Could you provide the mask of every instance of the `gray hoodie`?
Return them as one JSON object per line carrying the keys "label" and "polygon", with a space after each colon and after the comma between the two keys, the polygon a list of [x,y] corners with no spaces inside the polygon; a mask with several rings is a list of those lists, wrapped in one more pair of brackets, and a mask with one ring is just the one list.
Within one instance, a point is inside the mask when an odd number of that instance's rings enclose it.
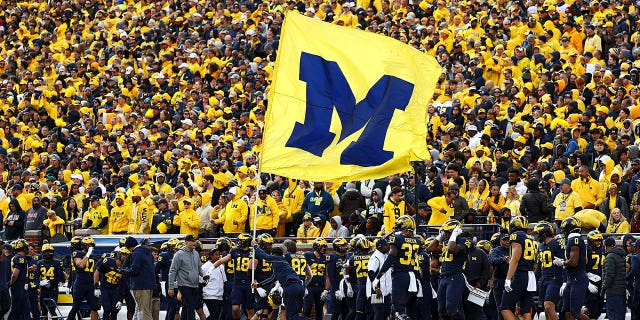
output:
{"label": "gray hoodie", "polygon": [[335,216],[330,219],[336,222],[338,226],[334,231],[333,227],[329,232],[327,238],[349,237],[349,229],[342,225],[342,218],[339,216]]}
{"label": "gray hoodie", "polygon": [[170,289],[175,289],[179,286],[184,286],[193,288],[197,288],[199,284],[199,278],[202,274],[202,268],[201,270],[202,263],[199,254],[194,250],[190,250],[185,246],[174,255],[169,272],[169,280],[167,284]]}

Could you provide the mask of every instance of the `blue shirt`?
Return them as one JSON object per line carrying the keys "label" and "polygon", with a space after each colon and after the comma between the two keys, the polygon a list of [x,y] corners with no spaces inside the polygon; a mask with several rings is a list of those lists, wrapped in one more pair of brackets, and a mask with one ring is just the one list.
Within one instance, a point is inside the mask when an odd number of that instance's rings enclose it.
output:
{"label": "blue shirt", "polygon": [[488,259],[490,263],[494,268],[493,275],[494,280],[505,280],[507,275],[509,266],[509,262],[505,261],[504,258],[510,256],[509,250],[506,249],[500,246],[494,248],[490,251]]}
{"label": "blue shirt", "polygon": [[307,212],[311,213],[313,217],[322,214],[326,216],[334,210],[334,203],[333,198],[330,193],[323,189],[318,195],[314,190],[313,190],[306,195],[301,208],[301,212]]}

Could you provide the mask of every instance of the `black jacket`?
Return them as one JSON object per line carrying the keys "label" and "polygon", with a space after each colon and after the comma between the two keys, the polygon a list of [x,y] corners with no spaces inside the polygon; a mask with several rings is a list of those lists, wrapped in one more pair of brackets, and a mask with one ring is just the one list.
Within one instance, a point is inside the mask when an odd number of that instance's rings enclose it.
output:
{"label": "black jacket", "polygon": [[538,222],[544,220],[549,221],[550,216],[550,212],[546,196],[541,192],[537,190],[529,190],[523,197],[520,204],[520,211],[521,215],[527,217],[529,222]]}
{"label": "black jacket", "polygon": [[626,267],[625,260],[626,252],[620,247],[614,247],[606,256],[604,263],[602,278],[602,294],[611,294],[624,296],[626,292],[626,281],[625,277],[626,273]]}

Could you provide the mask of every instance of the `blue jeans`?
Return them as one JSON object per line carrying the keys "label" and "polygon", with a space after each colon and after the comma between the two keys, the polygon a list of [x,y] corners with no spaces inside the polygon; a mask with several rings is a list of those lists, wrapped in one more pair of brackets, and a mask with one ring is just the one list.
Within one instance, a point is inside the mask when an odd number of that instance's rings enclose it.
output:
{"label": "blue jeans", "polygon": [[197,288],[188,287],[184,286],[179,286],[178,289],[182,296],[181,303],[182,301],[182,309],[180,317],[181,320],[195,320],[195,316],[196,304],[198,300],[198,292]]}
{"label": "blue jeans", "polygon": [[623,295],[616,295],[606,294],[606,300],[607,318],[610,320],[624,320],[626,313],[626,297]]}

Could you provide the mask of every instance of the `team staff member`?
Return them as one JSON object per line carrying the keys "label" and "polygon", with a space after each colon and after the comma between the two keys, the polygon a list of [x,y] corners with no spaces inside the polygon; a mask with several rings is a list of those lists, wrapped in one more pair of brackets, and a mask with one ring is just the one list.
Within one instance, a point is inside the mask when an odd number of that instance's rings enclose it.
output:
{"label": "team staff member", "polygon": [[372,284],[372,288],[379,288],[380,282],[380,278],[393,266],[392,277],[392,303],[396,317],[407,317],[415,318],[417,313],[415,305],[417,297],[417,286],[415,274],[415,265],[420,245],[414,237],[414,231],[416,227],[415,222],[412,217],[404,215],[397,218],[394,228],[395,234],[389,236],[389,240],[390,248],[389,255]]}
{"label": "team staff member", "polygon": [[80,309],[81,305],[85,299],[89,305],[91,310],[91,320],[98,320],[98,308],[94,282],[94,274],[96,262],[91,256],[95,246],[95,241],[90,237],[86,237],[81,239],[81,250],[74,251],[72,254],[72,262],[76,272],[75,280],[73,283],[73,305],[66,320],[74,320]]}
{"label": "team staff member", "polygon": [[322,318],[324,302],[328,299],[329,292],[324,290],[325,285],[326,263],[326,259],[325,255],[327,247],[327,241],[323,238],[316,238],[313,242],[312,247],[313,251],[304,252],[307,264],[311,270],[311,279],[307,285],[308,294],[304,298],[303,315],[306,317],[310,317],[312,309],[315,305],[315,320],[321,320]]}
{"label": "team staff member", "polygon": [[[370,285],[368,286],[371,299],[372,312],[374,320],[381,320],[389,318],[391,306],[390,299],[392,280],[390,273],[387,273],[380,278],[380,284],[378,288],[374,288]],[[385,238],[380,238],[376,243],[376,249],[369,260],[368,269],[369,283],[372,283],[375,279],[387,258],[389,250],[389,244]]]}
{"label": "team staff member", "polygon": [[493,283],[492,292],[495,302],[495,308],[499,319],[502,319],[499,309],[501,305],[504,292],[504,285],[509,268],[510,254],[510,247],[509,234],[505,233],[497,233],[492,236],[492,246],[494,246],[490,252],[489,257],[490,264],[493,266]]}
{"label": "team staff member", "polygon": [[[232,292],[234,275],[235,272],[234,267],[234,259],[230,259],[224,264],[225,272],[225,276],[227,280],[224,285],[223,297],[230,297]],[[234,246],[230,239],[225,237],[221,237],[216,241],[216,245],[220,250],[220,256],[225,257],[229,255],[229,253]],[[230,303],[224,303],[222,309],[222,313],[220,318],[223,320],[232,320],[232,307]],[[214,267],[217,267],[221,264],[214,263]]]}
{"label": "team staff member", "polygon": [[[249,216],[249,220],[250,228],[253,229],[254,223],[254,216],[257,216],[256,227],[256,231],[257,235],[266,233],[272,236],[272,237],[276,235],[276,230],[279,223],[279,215],[280,211],[276,202],[272,197],[268,195],[266,187],[262,186],[258,186],[258,198],[252,207],[252,212]],[[257,214],[253,213],[257,211]]]}
{"label": "team staff member", "polygon": [[589,282],[586,272],[587,252],[584,240],[580,233],[579,221],[573,217],[568,217],[563,220],[561,224],[561,228],[566,238],[565,255],[568,259],[555,258],[553,264],[560,267],[565,267],[567,280],[563,296],[563,302],[566,312],[565,317],[569,318],[572,316],[579,320],[585,320],[589,319],[586,315],[582,313],[582,306],[584,305],[585,295]]}
{"label": "team staff member", "polygon": [[201,275],[206,282],[208,275],[203,275],[201,267],[202,263],[199,254],[195,251],[196,243],[196,238],[192,235],[186,235],[184,242],[184,246],[174,255],[169,272],[168,295],[174,297],[175,289],[179,290],[182,297],[182,305],[181,320],[195,320],[196,303],[199,299],[197,295],[199,284],[199,278]]}
{"label": "team staff member", "polygon": [[611,320],[621,320],[625,319],[626,309],[626,303],[625,299],[626,289],[626,283],[625,274],[626,270],[625,259],[626,254],[622,248],[616,246],[615,238],[609,237],[604,241],[605,246],[606,256],[603,269],[603,278],[602,293],[606,300],[607,314],[607,318]]}
{"label": "team staff member", "polygon": [[54,249],[52,245],[47,243],[42,246],[41,250],[43,258],[37,262],[37,267],[38,277],[40,280],[39,287],[40,285],[40,305],[43,312],[48,312],[52,315],[54,315],[56,311],[50,303],[46,302],[45,299],[50,299],[57,303],[58,299],[58,284],[65,281],[64,268],[62,262],[54,258]]}
{"label": "team staff member", "polygon": [[438,297],[438,312],[442,318],[447,317],[451,319],[465,319],[462,307],[462,300],[465,287],[465,281],[462,272],[468,258],[468,250],[471,245],[470,240],[460,236],[462,232],[460,221],[450,219],[445,222],[440,229],[439,234],[433,242],[429,245],[428,250],[433,253],[441,251],[440,261],[441,265],[440,270],[440,281],[437,293]]}
{"label": "team staff member", "polygon": [[[268,302],[268,299],[266,293],[271,291],[272,287],[268,287],[263,291],[257,290],[256,295],[256,315],[259,315],[261,319],[267,319],[272,310]],[[263,259],[257,259],[255,275],[256,281],[261,282],[266,280],[272,276],[272,265]],[[274,243],[273,237],[267,233],[263,233],[257,237],[258,241],[258,246],[269,253]]]}
{"label": "team staff member", "polygon": [[[308,320],[308,318],[300,315],[301,310],[300,303],[303,299],[305,291],[304,286],[302,282],[288,261],[292,261],[290,257],[290,253],[287,246],[282,247],[285,251],[283,257],[283,250],[278,247],[273,247],[270,255],[266,253],[253,241],[255,253],[257,258],[265,260],[272,265],[272,277],[260,283],[254,283],[251,285],[255,288],[266,286],[278,281],[282,288],[281,303],[285,304],[286,320]],[[295,242],[291,241],[291,242],[295,247]]]}
{"label": "team staff member", "polygon": [[517,216],[512,218],[509,226],[511,233],[510,237],[511,249],[511,257],[504,287],[505,291],[501,303],[500,309],[503,319],[508,320],[516,320],[515,308],[518,304],[523,319],[527,320],[531,319],[534,306],[533,303],[533,296],[531,284],[536,282],[533,270],[537,254],[538,243],[526,233],[528,226],[528,222],[524,216]]}
{"label": "team staff member", "polygon": [[558,316],[556,310],[560,296],[560,289],[563,283],[563,269],[553,264],[554,259],[564,257],[564,252],[562,248],[564,241],[554,237],[555,233],[554,227],[550,224],[546,222],[541,222],[534,227],[533,234],[539,242],[539,262],[541,269],[541,276],[539,292],[539,297],[543,300],[544,311],[547,319],[552,320],[557,320]]}
{"label": "team staff member", "polygon": [[[30,308],[28,294],[27,295],[28,280],[27,276],[28,270],[28,264],[26,255],[28,251],[28,244],[26,240],[22,239],[18,239],[11,244],[15,254],[11,260],[11,275],[9,283],[11,295],[11,311],[8,317],[9,320],[15,320],[30,319]],[[97,320],[97,316],[96,318],[91,320]]]}

